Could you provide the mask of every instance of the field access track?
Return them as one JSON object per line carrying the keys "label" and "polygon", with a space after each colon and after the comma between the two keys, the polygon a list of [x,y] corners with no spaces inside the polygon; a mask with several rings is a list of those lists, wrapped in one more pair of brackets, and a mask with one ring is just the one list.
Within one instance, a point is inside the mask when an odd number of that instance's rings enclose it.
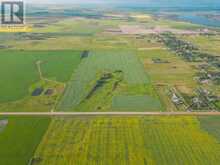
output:
{"label": "field access track", "polygon": [[220,112],[2,112],[1,111],[0,116],[220,116]]}

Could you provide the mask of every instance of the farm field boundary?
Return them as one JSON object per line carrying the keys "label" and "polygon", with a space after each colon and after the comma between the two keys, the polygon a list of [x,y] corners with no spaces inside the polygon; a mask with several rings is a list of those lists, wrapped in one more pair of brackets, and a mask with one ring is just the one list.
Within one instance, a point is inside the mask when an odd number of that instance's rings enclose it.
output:
{"label": "farm field boundary", "polygon": [[0,116],[140,116],[138,115],[143,116],[220,116],[220,112],[2,112],[1,111]]}

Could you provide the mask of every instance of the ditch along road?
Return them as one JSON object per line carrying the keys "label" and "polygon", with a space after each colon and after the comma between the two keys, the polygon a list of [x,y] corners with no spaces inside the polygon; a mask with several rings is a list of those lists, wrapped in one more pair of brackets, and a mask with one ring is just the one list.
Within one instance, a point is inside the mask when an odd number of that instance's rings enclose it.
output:
{"label": "ditch along road", "polygon": [[220,112],[0,112],[0,116],[220,116]]}

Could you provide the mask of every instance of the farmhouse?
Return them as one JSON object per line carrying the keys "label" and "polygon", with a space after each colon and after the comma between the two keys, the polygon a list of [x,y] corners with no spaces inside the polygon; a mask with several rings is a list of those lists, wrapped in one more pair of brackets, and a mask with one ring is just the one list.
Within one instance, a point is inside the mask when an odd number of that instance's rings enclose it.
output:
{"label": "farmhouse", "polygon": [[178,105],[178,104],[182,104],[182,102],[180,98],[174,93],[173,92],[172,98],[172,102]]}

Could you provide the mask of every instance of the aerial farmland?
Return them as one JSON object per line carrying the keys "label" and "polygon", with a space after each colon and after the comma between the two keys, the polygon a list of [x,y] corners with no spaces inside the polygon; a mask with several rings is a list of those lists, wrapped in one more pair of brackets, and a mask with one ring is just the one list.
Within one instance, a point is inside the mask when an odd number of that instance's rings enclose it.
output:
{"label": "aerial farmland", "polygon": [[220,165],[220,160],[220,20],[220,13],[212,8],[206,10],[194,8],[187,9],[173,8],[155,8],[147,7],[95,4],[83,5],[27,4],[26,15],[26,25],[29,30],[25,31],[6,32],[0,28],[0,151],[0,165],[144,165]]}

